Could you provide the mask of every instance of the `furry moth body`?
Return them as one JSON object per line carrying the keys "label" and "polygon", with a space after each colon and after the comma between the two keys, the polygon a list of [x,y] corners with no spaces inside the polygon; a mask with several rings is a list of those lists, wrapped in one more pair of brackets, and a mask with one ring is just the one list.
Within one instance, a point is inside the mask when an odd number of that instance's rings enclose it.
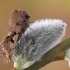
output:
{"label": "furry moth body", "polygon": [[30,17],[26,11],[25,10],[21,10],[17,9],[19,10],[14,10],[11,15],[9,23],[10,28],[9,29],[3,39],[1,43],[0,44],[0,57],[3,61],[5,63],[11,62],[10,61],[12,57],[13,51],[15,47],[16,43],[19,39],[21,37],[22,33],[24,33],[27,28],[29,25],[29,17]]}

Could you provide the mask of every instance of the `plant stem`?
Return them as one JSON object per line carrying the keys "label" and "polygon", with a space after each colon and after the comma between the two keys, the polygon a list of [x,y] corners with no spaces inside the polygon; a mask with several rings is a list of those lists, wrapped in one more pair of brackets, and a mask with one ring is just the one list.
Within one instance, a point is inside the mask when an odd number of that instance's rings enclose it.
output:
{"label": "plant stem", "polygon": [[36,62],[32,65],[26,69],[23,70],[37,70],[49,63],[53,61],[62,60],[64,60],[65,55],[65,51],[69,48],[70,48],[70,37],[68,38],[62,42],[57,45],[45,54],[39,62]]}

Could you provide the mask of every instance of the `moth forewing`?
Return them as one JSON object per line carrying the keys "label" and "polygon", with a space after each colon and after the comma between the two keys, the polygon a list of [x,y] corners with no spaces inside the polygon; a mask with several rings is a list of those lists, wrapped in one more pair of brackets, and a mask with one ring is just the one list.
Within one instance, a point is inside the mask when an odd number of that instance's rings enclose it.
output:
{"label": "moth forewing", "polygon": [[[29,17],[28,13],[24,10],[17,9],[19,10],[14,10],[11,15],[9,23],[10,26],[8,30],[1,43],[0,44],[0,57],[4,62],[5,63],[11,62],[10,61],[12,57],[13,51],[17,42],[20,38],[22,34],[22,32],[23,34],[29,25]],[[28,17],[27,18],[27,16],[28,16]]]}

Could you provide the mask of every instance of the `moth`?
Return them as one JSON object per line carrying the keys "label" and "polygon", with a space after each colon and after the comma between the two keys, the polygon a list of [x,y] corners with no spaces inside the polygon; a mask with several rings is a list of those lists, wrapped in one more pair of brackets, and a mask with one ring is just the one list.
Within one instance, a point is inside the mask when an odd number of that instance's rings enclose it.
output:
{"label": "moth", "polygon": [[12,13],[10,18],[9,25],[10,26],[8,30],[0,44],[0,57],[3,61],[5,63],[9,63],[12,57],[13,51],[15,47],[16,43],[20,38],[22,34],[23,33],[24,33],[27,28],[27,26],[28,28],[30,23],[29,20],[30,16],[29,15],[25,10],[19,10],[21,9],[16,10],[16,8]]}

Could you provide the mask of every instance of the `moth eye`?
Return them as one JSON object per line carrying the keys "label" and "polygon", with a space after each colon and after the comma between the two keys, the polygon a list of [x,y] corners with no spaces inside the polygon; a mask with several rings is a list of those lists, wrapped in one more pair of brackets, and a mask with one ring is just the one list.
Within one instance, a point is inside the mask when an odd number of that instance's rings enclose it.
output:
{"label": "moth eye", "polygon": [[18,22],[15,24],[18,25]]}
{"label": "moth eye", "polygon": [[26,14],[26,18],[29,18],[31,16],[27,15]]}

